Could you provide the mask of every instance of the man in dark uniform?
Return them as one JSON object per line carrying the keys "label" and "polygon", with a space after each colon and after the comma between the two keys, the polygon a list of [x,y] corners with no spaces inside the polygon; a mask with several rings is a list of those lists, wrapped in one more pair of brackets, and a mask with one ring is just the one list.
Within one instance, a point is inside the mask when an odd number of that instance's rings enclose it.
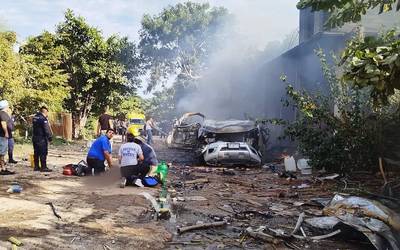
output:
{"label": "man in dark uniform", "polygon": [[[33,118],[33,136],[32,138],[34,150],[34,171],[49,172],[53,171],[51,169],[47,168],[47,164],[48,144],[52,139],[52,135],[49,123],[47,118],[48,114],[48,109],[44,106],[40,108],[40,110]],[[39,167],[39,159],[40,161],[40,167]]]}

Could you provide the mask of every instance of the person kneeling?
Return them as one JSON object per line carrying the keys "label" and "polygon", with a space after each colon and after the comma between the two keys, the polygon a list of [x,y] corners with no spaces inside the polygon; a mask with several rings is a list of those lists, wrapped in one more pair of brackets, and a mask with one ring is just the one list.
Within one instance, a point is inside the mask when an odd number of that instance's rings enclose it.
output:
{"label": "person kneeling", "polygon": [[105,135],[102,135],[95,140],[92,145],[88,153],[87,158],[88,170],[88,174],[93,170],[95,175],[98,175],[104,172],[106,167],[104,163],[106,160],[110,169],[112,166],[112,152],[110,140],[111,140],[114,134],[114,129],[108,129]]}
{"label": "person kneeling", "polygon": [[143,162],[144,158],[143,153],[141,148],[138,144],[134,143],[135,137],[130,133],[126,134],[127,143],[122,144],[119,150],[118,154],[120,167],[121,179],[120,187],[122,188],[130,184],[135,184],[142,187],[143,185],[141,179],[146,175],[148,171],[144,171],[144,169],[139,164],[138,160]]}

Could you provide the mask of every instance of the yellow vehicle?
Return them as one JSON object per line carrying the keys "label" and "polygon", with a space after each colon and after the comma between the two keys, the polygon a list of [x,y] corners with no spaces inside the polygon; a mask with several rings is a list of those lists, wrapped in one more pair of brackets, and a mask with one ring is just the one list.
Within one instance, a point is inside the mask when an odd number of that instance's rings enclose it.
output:
{"label": "yellow vehicle", "polygon": [[138,136],[144,133],[145,117],[145,115],[144,114],[136,113],[131,113],[127,115],[127,125],[128,127],[127,132],[133,134],[134,136]]}

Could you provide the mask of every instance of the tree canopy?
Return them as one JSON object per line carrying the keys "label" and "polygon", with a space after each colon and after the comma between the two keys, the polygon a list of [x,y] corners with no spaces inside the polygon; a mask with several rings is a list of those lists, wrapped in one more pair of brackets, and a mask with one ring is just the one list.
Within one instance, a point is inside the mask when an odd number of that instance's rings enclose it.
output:
{"label": "tree canopy", "polygon": [[85,125],[88,116],[92,110],[94,104],[98,107],[105,106],[111,102],[120,93],[124,93],[130,90],[130,87],[134,87],[135,82],[129,82],[127,78],[133,79],[134,72],[125,70],[124,62],[119,61],[123,57],[122,53],[128,53],[131,46],[126,39],[122,39],[116,36],[112,36],[107,39],[104,38],[99,30],[87,24],[83,17],[75,16],[71,10],[66,10],[64,22],[59,24],[56,33],[57,41],[57,45],[62,46],[63,50],[61,57],[61,63],[60,68],[69,75],[67,83],[71,90],[70,96],[65,101],[65,107],[72,113],[75,136],[78,136],[79,132]]}
{"label": "tree canopy", "polygon": [[161,80],[165,80],[172,75],[180,75],[190,80],[194,80],[201,77],[201,70],[205,68],[208,57],[215,46],[217,46],[218,37],[223,35],[222,28],[228,16],[228,11],[224,8],[213,8],[208,4],[202,4],[190,2],[185,2],[166,8],[159,14],[154,16],[144,15],[142,22],[142,28],[140,31],[140,40],[139,47],[141,51],[145,67],[150,72],[150,83],[147,88],[150,92]]}
{"label": "tree canopy", "polygon": [[390,11],[392,11],[396,2],[397,2],[395,9],[398,11],[400,10],[400,0],[367,0],[363,1],[355,0],[328,0],[330,1],[322,0],[300,0],[297,5],[298,9],[302,9],[310,7],[314,11],[319,11],[321,10],[329,12],[330,16],[326,24],[330,27],[338,27],[342,26],[348,22],[360,22],[362,15],[365,15],[369,9],[379,8],[379,13]]}
{"label": "tree canopy", "polygon": [[61,111],[64,99],[69,95],[69,87],[66,85],[68,77],[64,70],[60,69],[59,67],[61,63],[61,55],[63,51],[62,47],[56,45],[56,37],[52,34],[48,32],[42,32],[44,33],[36,37],[29,38],[27,42],[19,48],[19,53],[24,63],[25,84],[25,88],[29,89],[17,105],[19,110],[25,115],[31,114],[41,105],[45,105],[53,111]]}

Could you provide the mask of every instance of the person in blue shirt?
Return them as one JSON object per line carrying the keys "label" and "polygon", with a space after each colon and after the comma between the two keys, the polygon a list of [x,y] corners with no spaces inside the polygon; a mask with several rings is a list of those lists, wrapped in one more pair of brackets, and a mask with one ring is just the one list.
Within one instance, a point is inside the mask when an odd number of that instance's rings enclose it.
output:
{"label": "person in blue shirt", "polygon": [[87,158],[87,163],[90,170],[94,169],[94,174],[97,175],[103,172],[105,172],[105,159],[107,162],[109,167],[111,168],[112,166],[112,157],[111,153],[112,153],[110,140],[111,140],[114,134],[114,130],[112,129],[107,129],[105,135],[102,135],[95,140],[92,145],[88,153]]}
{"label": "person in blue shirt", "polygon": [[140,136],[136,136],[134,140],[134,142],[138,144],[141,148],[143,153],[144,159],[144,160],[139,163],[139,167],[141,170],[141,174],[142,176],[146,176],[148,174],[152,175],[151,174],[156,168],[158,164],[158,162],[156,154],[153,148],[145,142],[145,139]]}

